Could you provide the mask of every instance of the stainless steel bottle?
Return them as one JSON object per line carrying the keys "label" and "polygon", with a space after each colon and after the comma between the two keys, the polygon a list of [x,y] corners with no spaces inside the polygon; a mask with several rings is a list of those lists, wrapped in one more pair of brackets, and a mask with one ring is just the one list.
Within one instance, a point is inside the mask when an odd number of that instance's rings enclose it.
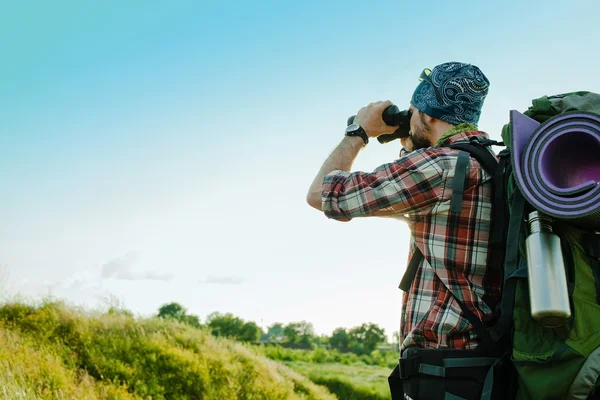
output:
{"label": "stainless steel bottle", "polygon": [[559,327],[568,321],[571,314],[565,269],[559,236],[553,233],[553,218],[544,214],[536,211],[529,214],[528,223],[530,233],[526,240],[527,264],[528,270],[529,292],[531,307],[531,316],[539,325],[549,328]]}

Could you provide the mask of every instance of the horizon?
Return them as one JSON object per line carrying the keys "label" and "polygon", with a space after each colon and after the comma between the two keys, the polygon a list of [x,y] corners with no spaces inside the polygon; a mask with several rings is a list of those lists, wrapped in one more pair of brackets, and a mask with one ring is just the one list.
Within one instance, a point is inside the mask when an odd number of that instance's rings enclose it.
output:
{"label": "horizon", "polygon": [[[497,140],[512,108],[524,112],[535,97],[582,90],[600,92],[593,66],[600,65],[594,16],[600,11],[597,1],[522,3],[514,0],[500,4],[432,1],[425,6],[415,3],[309,2],[281,4],[269,1],[238,3],[161,2],[150,5],[140,2],[98,4],[5,2],[0,7],[0,46],[5,62],[0,64],[1,142],[4,164],[0,176],[4,190],[0,200],[0,265],[5,266],[6,293],[38,300],[49,294],[74,304],[95,307],[112,295],[136,315],[151,315],[163,304],[176,301],[203,320],[213,311],[229,313],[262,326],[306,320],[312,323],[318,335],[371,322],[383,327],[389,338],[400,326],[401,292],[397,287],[408,261],[408,225],[397,220],[366,218],[344,223],[334,222],[305,204],[306,192],[322,163],[342,138],[347,118],[369,102],[390,99],[400,107],[407,107],[421,71],[447,61],[462,61],[478,65],[491,82],[478,127]],[[400,142],[381,145],[373,140],[357,158],[353,170],[371,170],[398,157]]]}

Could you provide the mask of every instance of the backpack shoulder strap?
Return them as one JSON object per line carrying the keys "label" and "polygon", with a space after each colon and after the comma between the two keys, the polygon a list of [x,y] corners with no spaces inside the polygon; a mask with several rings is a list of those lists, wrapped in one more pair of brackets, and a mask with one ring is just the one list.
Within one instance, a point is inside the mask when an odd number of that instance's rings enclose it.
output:
{"label": "backpack shoulder strap", "polygon": [[403,276],[399,286],[400,289],[405,292],[408,292],[415,278],[419,264],[424,257],[418,246],[415,245],[416,248]]}
{"label": "backpack shoulder strap", "polygon": [[498,162],[494,156],[486,149],[491,145],[501,145],[504,143],[491,140],[482,139],[478,137],[473,137],[468,141],[461,141],[453,143],[449,145],[450,148],[465,151],[475,158],[492,177],[494,176],[497,168]]}
{"label": "backpack shoulder strap", "polygon": [[[491,145],[501,145],[504,143],[477,137],[473,137],[468,141],[455,142],[448,147],[456,149],[467,153],[478,161],[483,168],[492,176],[494,190],[492,231],[491,242],[492,246],[500,247],[504,244],[507,209],[504,201],[505,195],[504,174],[508,157],[508,150],[503,150],[499,155],[499,161],[490,152],[487,147]],[[455,182],[464,182],[468,170],[463,167],[460,168],[458,161],[455,177]],[[462,204],[462,190],[459,198],[455,196],[456,192],[453,192],[452,203],[453,210],[456,203]]]}

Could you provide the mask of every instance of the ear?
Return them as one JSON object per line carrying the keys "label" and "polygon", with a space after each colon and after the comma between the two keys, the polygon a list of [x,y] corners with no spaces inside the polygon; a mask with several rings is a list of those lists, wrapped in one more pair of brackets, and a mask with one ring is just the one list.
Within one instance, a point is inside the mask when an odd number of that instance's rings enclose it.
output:
{"label": "ear", "polygon": [[432,125],[433,123],[441,121],[441,120],[438,119],[430,116],[428,114],[422,113],[422,120],[426,122],[428,126],[429,125]]}

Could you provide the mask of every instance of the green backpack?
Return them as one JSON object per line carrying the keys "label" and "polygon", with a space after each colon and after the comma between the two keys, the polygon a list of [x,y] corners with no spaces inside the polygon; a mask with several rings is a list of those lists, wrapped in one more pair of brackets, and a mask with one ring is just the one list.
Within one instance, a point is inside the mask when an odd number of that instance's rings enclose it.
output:
{"label": "green backpack", "polygon": [[[534,208],[521,192],[515,178],[515,158],[513,131],[513,121],[511,116],[511,123],[504,126],[502,136],[504,143],[512,154],[512,167],[506,170],[504,181],[509,211],[509,219],[507,228],[504,279],[504,286],[498,322],[491,331],[494,340],[505,345],[509,350],[506,355],[516,372],[510,384],[516,399],[580,399],[595,398],[594,391],[600,392],[598,383],[600,375],[600,233],[600,213],[587,215],[585,221],[581,219],[555,219],[553,230],[561,240],[562,253],[565,265],[571,310],[571,316],[568,323],[558,328],[545,328],[537,324],[531,317],[530,308],[525,241],[528,233],[525,218]],[[524,115],[546,126],[566,113],[585,112],[600,115],[600,94],[589,92],[575,92],[535,99]],[[597,131],[597,144],[580,135],[570,136],[575,140],[583,140],[579,145],[598,148],[598,161],[590,160],[594,165],[585,167],[596,174],[596,189],[590,183],[581,190],[597,190],[600,186],[600,127],[586,127]],[[572,172],[565,170],[561,172],[567,176]]]}

